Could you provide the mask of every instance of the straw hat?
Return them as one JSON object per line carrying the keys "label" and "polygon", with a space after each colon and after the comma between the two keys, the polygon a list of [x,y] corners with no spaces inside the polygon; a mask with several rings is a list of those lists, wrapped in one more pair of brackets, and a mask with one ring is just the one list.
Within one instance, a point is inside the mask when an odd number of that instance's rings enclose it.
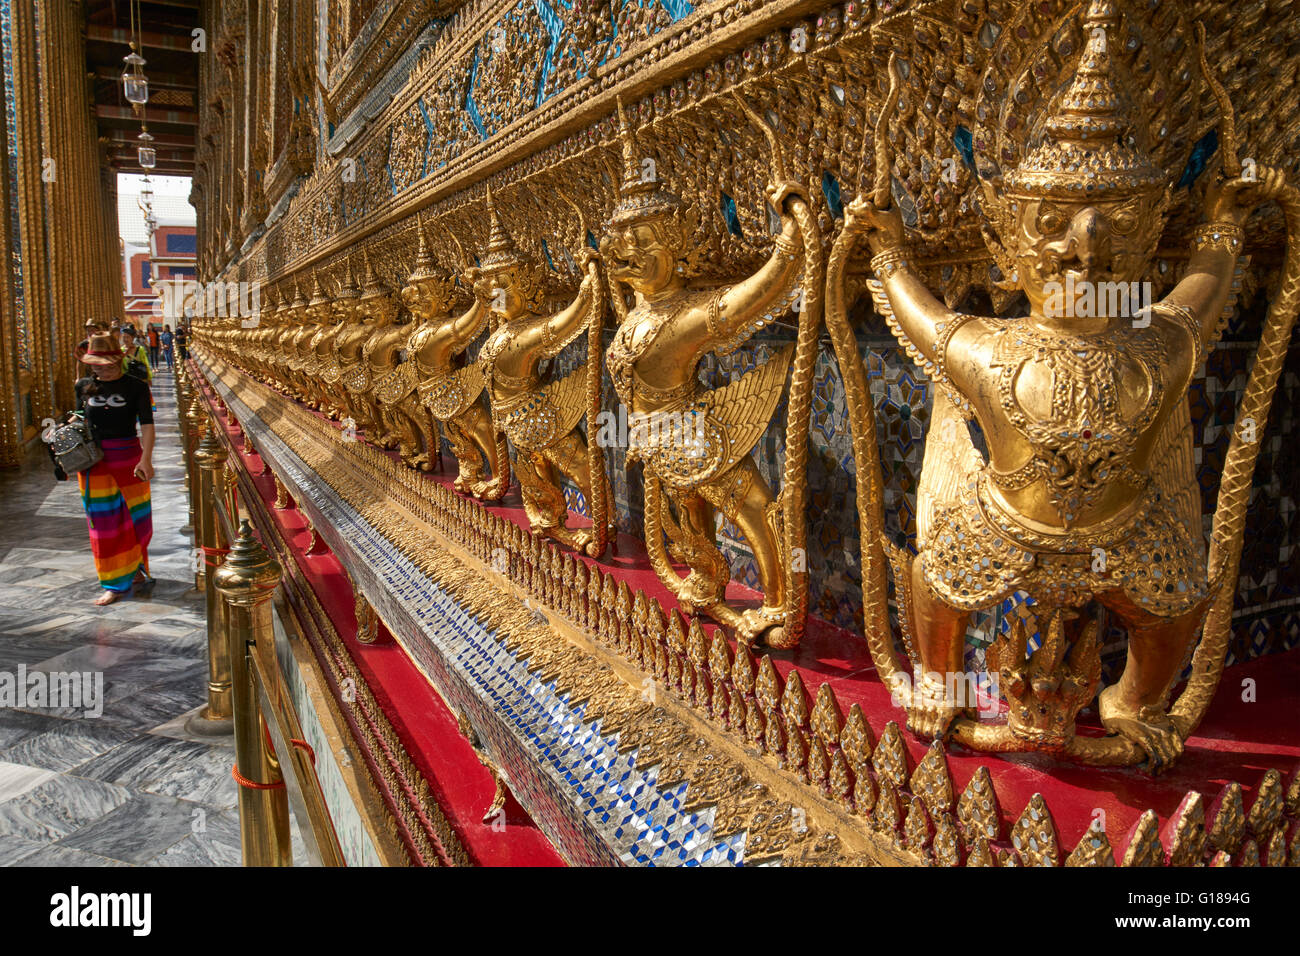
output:
{"label": "straw hat", "polygon": [[87,351],[81,360],[84,364],[106,366],[121,363],[124,355],[112,334],[95,334],[89,338]]}

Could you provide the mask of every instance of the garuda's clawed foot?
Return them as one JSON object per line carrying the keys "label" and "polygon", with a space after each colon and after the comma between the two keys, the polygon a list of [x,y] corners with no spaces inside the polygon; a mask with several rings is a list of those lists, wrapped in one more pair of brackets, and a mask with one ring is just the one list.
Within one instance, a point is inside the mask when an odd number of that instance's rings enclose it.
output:
{"label": "garuda's clawed foot", "polygon": [[1098,697],[1099,714],[1106,729],[1136,743],[1147,755],[1146,767],[1149,773],[1156,775],[1172,766],[1182,754],[1185,742],[1170,718],[1162,709],[1154,707],[1132,708],[1120,699],[1119,685],[1112,685],[1104,690]]}
{"label": "garuda's clawed foot", "polygon": [[961,709],[949,695],[947,687],[942,684],[932,683],[923,677],[916,682],[907,707],[907,727],[914,735],[927,740],[944,740],[950,732],[952,724],[961,713]]}
{"label": "garuda's clawed foot", "polygon": [[509,487],[502,476],[498,476],[486,481],[480,481],[475,483],[472,488],[472,493],[483,501],[500,501],[505,495]]}
{"label": "garuda's clawed foot", "polygon": [[797,646],[799,640],[790,638],[790,633],[786,627],[787,612],[783,608],[764,606],[757,608],[750,608],[741,613],[739,622],[736,627],[736,636],[738,641],[746,645],[762,644],[775,649],[788,649]]}

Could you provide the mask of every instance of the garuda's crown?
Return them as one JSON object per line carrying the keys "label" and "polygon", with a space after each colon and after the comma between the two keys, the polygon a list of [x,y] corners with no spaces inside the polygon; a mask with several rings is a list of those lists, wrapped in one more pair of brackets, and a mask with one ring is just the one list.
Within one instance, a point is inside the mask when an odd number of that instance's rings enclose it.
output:
{"label": "garuda's crown", "polygon": [[424,225],[417,222],[418,242],[417,256],[414,267],[408,278],[408,282],[432,278],[443,278],[443,274],[439,269],[430,250]]}
{"label": "garuda's crown", "polygon": [[357,298],[360,294],[357,285],[358,285],[353,261],[349,260],[348,266],[343,279],[340,282],[340,286],[335,297],[336,300]]}
{"label": "garuda's crown", "polygon": [[361,297],[368,300],[373,298],[390,294],[391,289],[377,274],[369,254],[368,250],[363,250],[364,274],[364,279]]}
{"label": "garuda's crown", "polygon": [[326,295],[320,281],[320,275],[318,270],[313,273],[313,281],[310,300],[303,304],[308,307],[315,308],[328,304],[331,300]]}
{"label": "garuda's crown", "polygon": [[623,226],[633,222],[652,220],[672,216],[682,205],[678,197],[660,186],[657,176],[645,176],[637,154],[635,137],[626,119],[621,98],[617,102],[623,163],[623,179],[620,189],[620,197],[608,222],[611,227]]}
{"label": "garuda's crown", "polygon": [[1068,199],[1118,198],[1158,191],[1166,185],[1166,174],[1135,144],[1127,107],[1113,77],[1109,47],[1112,29],[1117,32],[1118,16],[1114,0],[1092,0],[1084,19],[1084,32],[1088,39],[1074,78],[1045,124],[1045,139],[1004,179],[1004,190],[1008,195],[1034,197],[1051,196]]}
{"label": "garuda's crown", "polygon": [[480,264],[481,271],[487,275],[494,275],[522,265],[525,261],[517,249],[512,238],[506,230],[500,219],[490,186],[488,186],[486,196],[490,223],[490,233],[487,251]]}

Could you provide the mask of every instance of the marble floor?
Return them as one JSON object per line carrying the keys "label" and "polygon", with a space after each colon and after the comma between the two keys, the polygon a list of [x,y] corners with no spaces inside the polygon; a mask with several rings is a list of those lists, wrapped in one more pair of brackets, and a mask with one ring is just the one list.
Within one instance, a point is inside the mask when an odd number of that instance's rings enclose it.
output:
{"label": "marble floor", "polygon": [[140,866],[240,865],[232,738],[196,737],[185,732],[185,718],[205,702],[207,669],[203,597],[192,590],[192,540],[181,530],[188,520],[172,376],[160,371],[155,380],[157,443],[152,494],[154,531],[149,564],[158,582],[151,596],[131,598],[102,609],[91,604],[99,592],[76,481],[56,482],[43,447],[20,470],[0,472],[0,498],[7,514],[0,524],[0,681],[39,671],[89,673],[92,688],[102,677],[102,715],[82,707],[0,706],[0,864],[26,866]]}

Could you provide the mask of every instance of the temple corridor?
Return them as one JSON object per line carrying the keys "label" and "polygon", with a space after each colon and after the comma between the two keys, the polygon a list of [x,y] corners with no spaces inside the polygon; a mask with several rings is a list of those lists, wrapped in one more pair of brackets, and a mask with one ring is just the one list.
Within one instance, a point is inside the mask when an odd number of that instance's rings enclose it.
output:
{"label": "temple corridor", "polygon": [[87,542],[86,520],[75,481],[55,483],[44,447],[35,450],[20,470],[0,473],[0,496],[10,504],[9,519],[0,526],[0,673],[74,671],[103,675],[102,715],[89,717],[84,708],[0,707],[0,864],[30,866],[238,866],[240,858],[237,788],[230,772],[235,747],[231,736],[201,737],[186,732],[184,721],[206,701],[207,651],[202,595],[195,595],[184,480],[171,372],[159,372],[154,384],[158,433],[150,567],[158,582],[152,594],[98,609],[91,603],[99,589]]}

